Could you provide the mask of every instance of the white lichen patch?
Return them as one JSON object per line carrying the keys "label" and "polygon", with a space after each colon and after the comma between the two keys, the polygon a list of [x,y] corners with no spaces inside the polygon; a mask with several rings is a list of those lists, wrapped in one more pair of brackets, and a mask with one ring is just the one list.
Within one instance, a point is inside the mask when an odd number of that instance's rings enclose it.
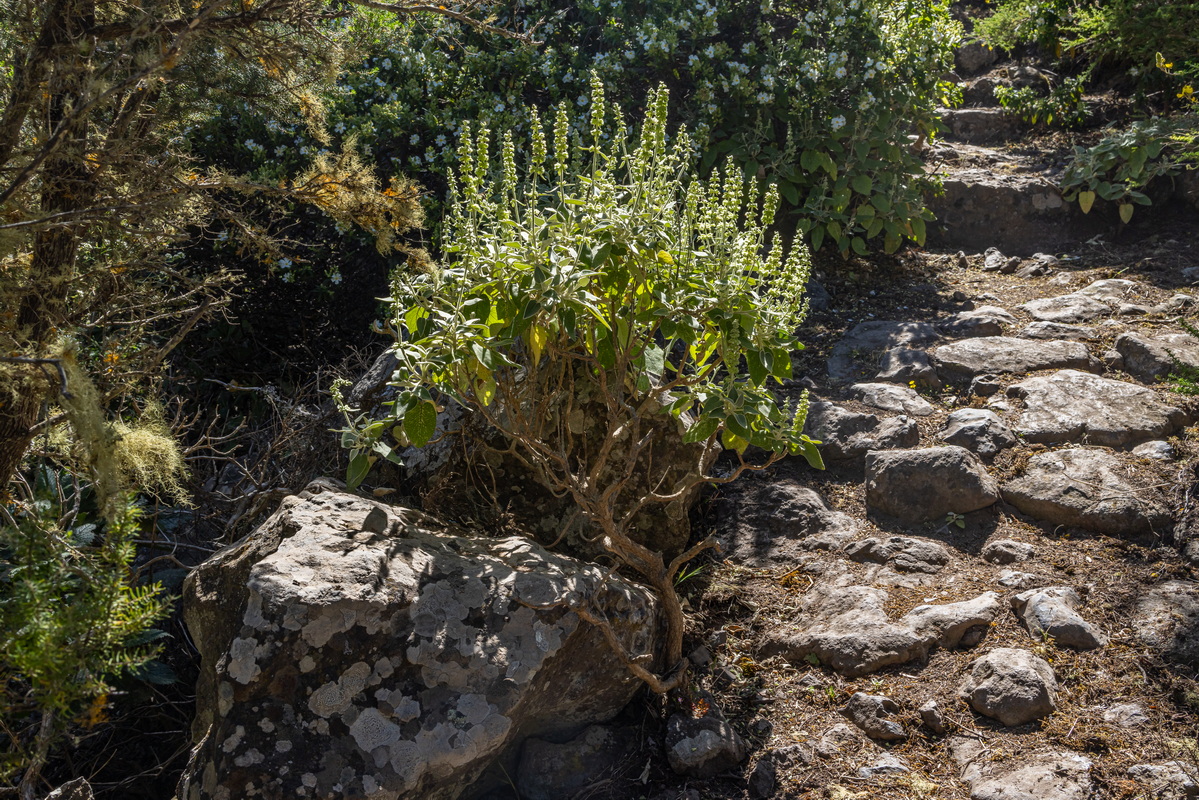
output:
{"label": "white lichen patch", "polygon": [[293,748],[293,744],[290,740],[280,739],[275,742],[275,751],[281,753],[287,753]]}
{"label": "white lichen patch", "polygon": [[258,726],[264,733],[270,733],[274,731],[276,726],[270,719],[263,718],[258,721]]}
{"label": "white lichen patch", "polygon": [[243,684],[249,684],[262,672],[256,662],[257,656],[269,648],[260,646],[256,639],[236,638],[231,642],[226,670],[233,679]]}
{"label": "white lichen patch", "polygon": [[301,635],[306,643],[313,647],[324,647],[334,635],[348,631],[355,624],[357,617],[356,612],[350,608],[331,607],[323,609],[303,627]]}
{"label": "white lichen patch", "polygon": [[222,751],[226,753],[231,753],[239,746],[245,734],[244,726],[238,725],[232,734],[223,741],[221,747]]}
{"label": "white lichen patch", "polygon": [[300,659],[298,667],[301,673],[307,673],[312,671],[316,667],[315,660],[309,655],[305,655]]}
{"label": "white lichen patch", "polygon": [[377,748],[388,746],[399,740],[402,732],[400,726],[388,719],[376,708],[367,708],[361,712],[358,717],[350,727],[350,733],[359,748],[369,754]]}
{"label": "white lichen patch", "polygon": [[354,697],[365,688],[371,669],[365,662],[359,661],[354,664],[341,675],[337,681],[324,684],[313,692],[308,701],[308,708],[319,717],[326,718],[342,713],[349,708]]}
{"label": "white lichen patch", "polygon": [[227,716],[232,709],[234,701],[234,688],[232,684],[226,681],[221,681],[218,685],[218,696],[217,700],[218,708],[218,714],[222,717]]}
{"label": "white lichen patch", "polygon": [[265,760],[263,754],[258,750],[253,748],[234,758],[234,764],[239,767],[247,767],[261,763]]}
{"label": "white lichen patch", "polygon": [[276,626],[269,621],[263,614],[263,595],[251,590],[243,618],[243,624],[258,630],[271,631],[276,629]]}

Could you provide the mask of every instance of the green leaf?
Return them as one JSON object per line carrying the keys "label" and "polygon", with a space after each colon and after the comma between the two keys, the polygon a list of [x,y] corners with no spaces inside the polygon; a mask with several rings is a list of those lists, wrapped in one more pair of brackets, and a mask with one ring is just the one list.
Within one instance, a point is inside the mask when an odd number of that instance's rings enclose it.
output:
{"label": "green leaf", "polygon": [[803,456],[809,465],[816,469],[824,470],[825,466],[822,457],[814,441],[805,436],[803,436],[801,441],[792,447],[792,453]]}
{"label": "green leaf", "polygon": [[1119,216],[1123,223],[1127,224],[1132,218],[1134,210],[1134,205],[1130,203],[1121,203],[1119,206]]}
{"label": "green leaf", "polygon": [[346,484],[348,489],[353,490],[357,488],[366,477],[369,472],[371,465],[368,455],[364,452],[359,452],[351,457],[347,470],[346,479]]}
{"label": "green leaf", "polygon": [[647,373],[656,377],[663,375],[665,365],[665,353],[663,349],[656,344],[649,344],[643,352],[645,369]]}
{"label": "green leaf", "polygon": [[784,181],[779,184],[779,191],[783,198],[792,206],[798,206],[800,203],[800,195],[798,189],[792,182]]}
{"label": "green leaf", "polygon": [[739,453],[744,453],[750,443],[747,439],[739,436],[726,429],[722,433],[721,440],[723,446],[727,449],[733,450]]}
{"label": "green leaf", "polygon": [[682,438],[685,443],[695,443],[707,440],[720,427],[720,420],[711,417],[707,417],[699,420],[695,423],[684,433]]}
{"label": "green leaf", "polygon": [[1084,214],[1089,213],[1096,198],[1096,193],[1093,191],[1084,191],[1079,193],[1078,198],[1080,207]]}
{"label": "green leaf", "polygon": [[854,236],[851,241],[851,249],[859,255],[866,255],[867,249],[865,241],[859,236]]}
{"label": "green leaf", "polygon": [[614,369],[616,362],[616,355],[614,346],[611,338],[611,334],[605,331],[600,331],[596,337],[596,350],[595,355],[600,366],[605,369]]}
{"label": "green leaf", "polygon": [[863,174],[858,174],[851,180],[851,185],[856,192],[863,195],[869,195],[873,187],[873,183],[869,175]]}
{"label": "green leaf", "polygon": [[436,406],[431,402],[426,402],[418,405],[406,414],[403,422],[404,432],[414,447],[421,448],[431,439],[436,430],[437,412]]}
{"label": "green leaf", "polygon": [[818,225],[812,230],[811,245],[812,249],[814,252],[819,250],[823,242],[825,235],[825,227],[822,225]]}
{"label": "green leaf", "polygon": [[780,348],[773,351],[771,374],[780,381],[792,377],[792,365],[790,353]]}
{"label": "green leaf", "polygon": [[[760,386],[770,374],[767,366],[764,362],[763,358],[764,352],[756,350],[747,350],[745,354],[747,366],[751,380],[755,386]],[[769,355],[768,350],[764,355]]]}

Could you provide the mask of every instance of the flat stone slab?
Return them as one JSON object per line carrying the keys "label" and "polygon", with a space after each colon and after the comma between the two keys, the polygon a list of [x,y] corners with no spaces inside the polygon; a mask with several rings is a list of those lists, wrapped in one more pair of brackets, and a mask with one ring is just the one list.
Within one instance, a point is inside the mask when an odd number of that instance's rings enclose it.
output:
{"label": "flat stone slab", "polygon": [[1146,382],[1155,382],[1166,376],[1176,368],[1176,361],[1186,366],[1199,369],[1199,340],[1185,333],[1167,333],[1151,337],[1138,333],[1126,333],[1117,338],[1114,349],[1123,357],[1123,369],[1130,375]]}
{"label": "flat stone slab", "polygon": [[1032,300],[1020,306],[1037,320],[1064,323],[1078,323],[1085,322],[1115,313],[1117,306],[1138,284],[1134,281],[1123,279],[1105,279],[1093,283],[1077,291],[1055,297]]}
{"label": "flat stone slab", "polygon": [[1166,581],[1136,601],[1134,608],[1132,627],[1137,636],[1146,644],[1164,655],[1190,665],[1199,662],[1199,584],[1183,581]]}
{"label": "flat stone slab", "polygon": [[1004,327],[1016,323],[1015,317],[1007,310],[997,306],[982,306],[975,309],[960,312],[937,324],[938,330],[946,336],[956,337],[1002,336]]}
{"label": "flat stone slab", "polygon": [[985,508],[998,501],[999,493],[996,484],[976,455],[962,447],[949,445],[917,450],[872,451],[866,455],[866,504],[868,508],[910,522],[919,522],[943,518],[950,512],[964,514]]}
{"label": "flat stone slab", "polygon": [[1078,753],[1066,752],[1030,754],[1022,751],[1003,761],[988,761],[991,750],[985,743],[972,738],[962,737],[951,742],[951,752],[960,769],[960,777],[970,788],[970,800],[1091,800],[1095,789],[1091,771],[1093,765],[1090,759]]}
{"label": "flat stone slab", "polygon": [[1125,460],[1107,450],[1075,448],[1037,454],[1030,459],[1024,474],[1005,483],[1002,488],[1003,499],[1028,516],[1056,525],[1072,526],[1110,535],[1129,536],[1167,532],[1171,521],[1168,505],[1160,490],[1131,477]]}
{"label": "flat stone slab", "polygon": [[1022,338],[1044,340],[1089,340],[1094,339],[1096,334],[1093,328],[1056,322],[1039,321],[1029,324],[1019,332],[1018,336]]}
{"label": "flat stone slab", "polygon": [[817,401],[810,404],[805,430],[812,439],[821,442],[820,449],[823,459],[833,461],[860,458],[869,451],[897,448],[912,447],[919,443],[919,432],[916,424],[905,415],[881,419],[876,415],[849,411],[831,402]]}
{"label": "flat stone slab", "polygon": [[1152,390],[1133,384],[1074,370],[1063,370],[1052,375],[1028,379],[1008,388],[1008,395],[1022,398],[1025,405],[1014,431],[1027,441],[1037,443],[1082,443],[1112,447],[1121,447],[1168,436],[1186,424],[1189,416],[1182,409],[1164,404]]}
{"label": "flat stone slab", "polygon": [[889,383],[860,383],[850,387],[850,393],[865,404],[887,411],[918,416],[929,416],[935,412],[934,406],[910,388]]}
{"label": "flat stone slab", "polygon": [[987,592],[971,600],[955,603],[918,606],[893,623],[884,609],[889,593],[876,587],[823,584],[806,593],[802,601],[796,629],[769,632],[764,655],[782,655],[794,663],[809,662],[812,657],[846,677],[856,677],[874,672],[887,666],[925,659],[934,647],[955,648],[965,640],[977,642],[981,636],[966,637],[966,633],[976,629],[983,633],[1002,610],[997,593]]}
{"label": "flat stone slab", "polygon": [[940,346],[930,352],[940,377],[947,379],[968,379],[980,374],[1013,373],[1024,373],[1042,370],[1069,368],[1085,370],[1093,369],[1097,366],[1084,343],[1069,341],[1042,341],[1011,337],[989,336],[968,339]]}
{"label": "flat stone slab", "polygon": [[931,343],[940,337],[933,325],[925,322],[878,320],[860,323],[848,331],[833,348],[828,361],[828,377],[835,382],[847,382],[857,375],[862,363],[874,364],[880,352],[899,346],[920,347]]}

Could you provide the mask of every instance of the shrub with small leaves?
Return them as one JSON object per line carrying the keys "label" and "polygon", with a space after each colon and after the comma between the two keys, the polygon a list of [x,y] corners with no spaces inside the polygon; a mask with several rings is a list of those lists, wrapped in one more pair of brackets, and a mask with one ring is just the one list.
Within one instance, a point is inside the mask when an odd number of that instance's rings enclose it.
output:
{"label": "shrub with small leaves", "polygon": [[[403,444],[422,446],[433,436],[439,402],[448,397],[485,419],[552,491],[570,495],[601,533],[603,546],[658,593],[667,616],[666,678],[651,673],[631,657],[628,666],[658,692],[681,681],[682,614],[673,584],[680,568],[711,542],[702,543],[669,562],[629,535],[637,513],[651,504],[670,503],[703,482],[725,482],[792,452],[821,465],[815,443],[802,433],[808,399],[783,408],[769,387],[790,376],[795,330],[805,314],[809,258],[802,243],[789,251],[767,232],[780,203],[776,187],[761,196],[736,167],[720,169],[709,182],[694,177],[694,143],[685,128],[667,136],[667,90],[654,90],[638,142],[629,144],[620,110],[608,107],[598,80],[589,95],[590,123],[579,136],[564,105],[559,106],[551,136],[531,111],[531,155],[522,171],[511,130],[503,135],[498,168],[492,167],[490,130],[464,132],[444,241],[449,263],[418,272],[398,271],[392,285],[396,401],[391,415],[383,421],[361,420],[346,433],[352,448],[351,483],[374,457],[392,457]],[[737,464],[722,474],[709,473],[702,458],[686,475],[667,474],[651,456],[654,440],[668,434],[712,452],[722,445],[738,454]],[[600,419],[597,437],[583,437],[583,407]],[[640,495],[633,477],[647,474],[650,490]],[[747,459],[751,445],[767,453],[757,461]]]}

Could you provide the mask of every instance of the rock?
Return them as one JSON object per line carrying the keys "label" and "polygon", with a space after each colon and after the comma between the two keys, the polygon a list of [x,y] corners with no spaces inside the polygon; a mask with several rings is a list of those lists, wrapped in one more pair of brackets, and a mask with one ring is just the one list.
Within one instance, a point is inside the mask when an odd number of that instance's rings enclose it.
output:
{"label": "rock", "polygon": [[872,748],[870,742],[857,730],[842,722],[825,731],[815,746],[816,755],[824,759],[834,758],[842,755],[855,753],[864,748]]}
{"label": "rock", "polygon": [[1182,294],[1175,294],[1167,300],[1152,308],[1153,313],[1166,314],[1181,312],[1194,307],[1196,304],[1196,298],[1190,295]]}
{"label": "rock", "polygon": [[983,409],[964,408],[950,414],[939,437],[949,444],[963,447],[977,454],[985,460],[990,460],[1001,451],[1017,444],[1016,437],[995,412]]}
{"label": "rock", "polygon": [[716,535],[722,549],[733,563],[759,567],[781,562],[792,563],[802,553],[814,550],[839,550],[859,533],[859,523],[847,514],[829,509],[824,500],[819,494],[791,479],[780,478],[771,480],[746,479],[733,484],[720,506],[722,517],[728,521]]}
{"label": "rock", "polygon": [[1047,583],[1047,580],[1033,574],[1025,572],[1013,570],[1005,570],[998,576],[998,582],[1000,586],[1010,589],[1025,589],[1030,588]]}
{"label": "rock", "polygon": [[1007,264],[1009,259],[997,248],[992,247],[987,250],[984,255],[984,262],[982,268],[985,271],[998,271]]}
{"label": "rock", "polygon": [[695,666],[701,668],[705,667],[713,662],[713,657],[711,652],[705,645],[700,645],[691,652],[688,657],[689,661]]}
{"label": "rock", "polygon": [[959,312],[944,322],[938,323],[937,328],[944,335],[954,337],[989,337],[1002,335],[1005,326],[1015,324],[1016,318],[1004,309],[996,306],[983,306],[972,310]]}
{"label": "rock", "polygon": [[903,760],[893,754],[884,752],[880,754],[867,765],[858,768],[855,773],[859,779],[870,780],[909,772],[910,768]]}
{"label": "rock", "polygon": [[890,717],[900,710],[898,705],[888,697],[880,695],[872,695],[857,691],[850,698],[846,706],[840,713],[847,718],[870,738],[881,741],[898,741],[906,739],[907,735],[900,723]]}
{"label": "rock", "polygon": [[925,726],[934,733],[940,735],[944,735],[948,730],[943,714],[938,703],[934,700],[930,700],[921,706],[918,711]]}
{"label": "rock", "polygon": [[1135,447],[1131,452],[1136,456],[1140,458],[1163,461],[1171,461],[1176,457],[1176,453],[1173,447],[1170,443],[1165,441],[1156,440],[1143,443]]}
{"label": "rock", "polygon": [[1097,367],[1084,344],[1070,341],[1045,341],[999,336],[991,336],[963,340],[938,347],[931,352],[931,357],[940,376],[948,380],[966,380],[980,374],[1023,373],[1051,369],[1077,369],[1088,370]]}
{"label": "rock", "polygon": [[93,800],[93,791],[88,781],[83,778],[76,778],[56,788],[46,796],[44,800]]}
{"label": "rock", "polygon": [[665,741],[668,763],[677,774],[695,777],[710,777],[739,766],[747,757],[746,745],[737,732],[730,726],[713,698],[707,695],[701,695],[706,702],[706,709],[702,715],[697,717],[679,713],[674,714],[668,719]]}
{"label": "rock", "polygon": [[828,363],[829,378],[835,382],[848,382],[859,372],[859,363],[864,360],[872,364],[881,352],[902,345],[920,347],[931,343],[937,339],[938,335],[933,325],[922,322],[884,321],[871,321],[858,324],[844,335],[833,348]]}
{"label": "rock", "polygon": [[1056,679],[1049,664],[1026,650],[1011,648],[998,648],[972,662],[970,675],[958,692],[978,713],[998,720],[1006,726],[1020,725],[1045,716],[1056,710]]}
{"label": "rock", "polygon": [[1000,612],[998,596],[990,591],[972,600],[957,603],[919,606],[893,623],[885,612],[886,591],[875,587],[822,585],[807,593],[801,602],[796,630],[773,630],[767,634],[764,655],[781,654],[793,663],[802,663],[813,655],[821,663],[848,677],[858,677],[891,665],[926,659],[934,647],[955,648],[970,629],[989,625]]}
{"label": "rock", "polygon": [[976,73],[997,62],[1000,56],[995,50],[977,42],[970,42],[960,47],[955,54],[955,63],[958,69],[967,75]]}
{"label": "rock", "polygon": [[1058,645],[1082,651],[1105,647],[1109,639],[1077,613],[1081,600],[1073,589],[1066,587],[1049,587],[1022,592],[1011,599],[1013,609],[1023,622],[1034,639],[1040,642],[1046,634]]}
{"label": "rock", "polygon": [[1139,764],[1128,768],[1128,774],[1132,778],[1151,787],[1155,800],[1191,800],[1199,797],[1199,780],[1196,776],[1195,765],[1178,761],[1170,761],[1157,764]]}
{"label": "rock", "polygon": [[1136,601],[1133,611],[1132,627],[1140,640],[1165,656],[1186,664],[1199,663],[1199,586],[1193,583],[1181,581],[1168,581],[1159,585]]}
{"label": "rock", "polygon": [[1056,525],[1072,526],[1116,536],[1149,535],[1167,530],[1171,520],[1167,502],[1160,489],[1145,485],[1129,475],[1124,460],[1109,451],[1076,448],[1036,454],[1030,459],[1024,474],[1005,483],[1001,490],[1006,501],[1028,516]]}
{"label": "rock", "polygon": [[1116,311],[1117,315],[1124,316],[1143,316],[1153,312],[1153,307],[1140,304],[1124,303],[1118,305]]}
{"label": "rock", "polygon": [[1166,333],[1151,337],[1136,332],[1122,334],[1116,339],[1115,348],[1123,358],[1123,369],[1130,375],[1149,384],[1163,378],[1176,368],[1176,361],[1194,369],[1199,369],[1199,341],[1186,333]]}
{"label": "rock", "polygon": [[318,481],[291,498],[251,536],[209,558],[185,582],[184,616],[202,657],[194,731],[197,742],[177,792],[185,800],[254,796],[343,798],[379,794],[446,800],[487,787],[475,783],[493,764],[506,763],[511,775],[521,743],[531,730],[544,737],[566,737],[615,715],[642,686],[624,668],[601,633],[570,609],[584,605],[611,620],[617,637],[631,653],[653,652],[656,603],[646,590],[609,575],[604,568],[547,551],[527,539],[474,537],[418,512],[383,505]]}
{"label": "rock", "polygon": [[1030,301],[1020,306],[1038,320],[1065,323],[1080,323],[1113,313],[1115,306],[1131,291],[1137,286],[1136,282],[1125,279],[1105,279],[1093,283],[1088,286],[1071,293],[1051,298],[1043,298]]}
{"label": "rock", "polygon": [[850,392],[863,403],[883,410],[915,416],[928,416],[934,413],[935,409],[930,403],[910,388],[889,383],[862,383],[850,386]]}
{"label": "rock", "polygon": [[881,419],[877,415],[851,412],[832,403],[819,401],[810,404],[805,431],[811,438],[821,442],[820,451],[825,460],[834,461],[860,458],[869,451],[916,446],[919,441],[919,432],[916,424],[905,416]]}
{"label": "rock", "polygon": [[768,755],[772,761],[784,767],[805,766],[814,763],[816,757],[809,747],[803,744],[793,744],[770,750]]}
{"label": "rock", "polygon": [[748,780],[749,795],[756,800],[769,800],[774,797],[777,783],[777,768],[770,757],[765,757],[758,761]]}
{"label": "rock", "polygon": [[990,374],[982,374],[974,377],[970,385],[969,394],[981,397],[989,397],[996,394],[1002,387],[1002,383],[998,376]]}
{"label": "rock", "polygon": [[1105,722],[1124,728],[1132,728],[1144,726],[1150,721],[1142,706],[1136,703],[1124,703],[1112,707],[1104,712],[1103,718]]}
{"label": "rock", "polygon": [[627,731],[621,736],[604,726],[590,726],[574,739],[560,744],[535,738],[525,740],[516,774],[516,785],[522,800],[559,800],[564,797],[571,797],[593,784],[603,781],[619,771],[637,740],[637,731]]}
{"label": "rock", "polygon": [[1029,754],[1022,751],[1006,761],[989,762],[984,759],[989,750],[981,742],[963,738],[954,742],[952,754],[959,766],[961,779],[970,786],[970,800],[1090,800],[1094,795],[1094,783],[1091,776],[1092,762],[1081,754],[1066,752]]}
{"label": "rock", "polygon": [[1073,370],[1063,370],[1054,374],[1033,378],[1011,385],[1006,392],[1010,396],[1023,398],[1024,404],[1015,432],[1029,442],[1052,444],[1074,442],[1111,447],[1122,447],[1170,435],[1187,423],[1189,417],[1182,409],[1164,404],[1153,391],[1138,385]]}
{"label": "rock", "polygon": [[832,304],[832,297],[822,283],[814,279],[810,279],[804,293],[804,298],[808,303],[810,312],[815,313],[819,313],[828,310]]}
{"label": "rock", "polygon": [[950,512],[969,513],[992,505],[999,497],[998,488],[976,455],[961,447],[951,445],[910,451],[884,450],[868,453],[866,459],[866,503],[868,508],[911,522],[919,522],[942,518]]}
{"label": "rock", "polygon": [[889,563],[896,569],[903,572],[935,573],[951,560],[948,551],[940,544],[902,536],[891,536],[883,539],[877,538],[870,538],[848,545],[844,550],[852,560],[860,562]]}
{"label": "rock", "polygon": [[966,83],[963,88],[963,104],[972,107],[992,107],[998,104],[995,95],[995,90],[998,85],[1007,85],[985,76]]}
{"label": "rock", "polygon": [[1032,558],[1035,552],[1034,547],[1029,544],[1008,539],[1000,539],[989,542],[981,551],[981,557],[989,563],[1005,565],[1014,563]]}
{"label": "rock", "polygon": [[876,381],[893,382],[909,384],[913,382],[919,385],[931,388],[940,388],[941,382],[925,351],[905,346],[900,346],[885,350],[879,360],[879,369],[875,376]]}
{"label": "rock", "polygon": [[938,110],[942,121],[956,140],[971,143],[991,143],[1003,141],[1010,138],[1020,130],[1020,119],[1001,108],[958,108]]}
{"label": "rock", "polygon": [[1041,340],[1090,340],[1096,337],[1095,329],[1082,326],[1065,324],[1056,322],[1041,321],[1031,323],[1021,330],[1018,336],[1022,338]]}
{"label": "rock", "polygon": [[1100,360],[1108,371],[1122,371],[1124,368],[1124,363],[1123,356],[1117,351],[1113,350],[1109,350],[1100,355]]}

